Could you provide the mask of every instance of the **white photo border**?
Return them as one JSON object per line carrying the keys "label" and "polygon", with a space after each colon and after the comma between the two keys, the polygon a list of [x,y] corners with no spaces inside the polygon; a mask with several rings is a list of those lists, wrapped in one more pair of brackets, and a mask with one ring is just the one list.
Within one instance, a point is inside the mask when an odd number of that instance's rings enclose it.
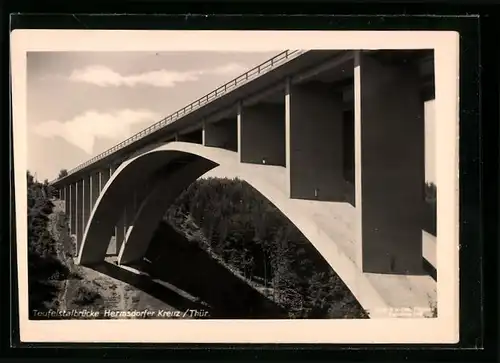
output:
{"label": "white photo border", "polygon": [[[182,343],[422,343],[457,343],[459,339],[459,208],[458,156],[459,144],[459,33],[452,31],[201,31],[91,30],[14,30],[11,34],[11,56],[14,164],[16,199],[15,211],[16,215],[19,320],[20,342],[37,342]],[[436,177],[439,187],[437,198],[437,263],[439,267],[437,286],[438,318],[425,318],[290,320],[70,320],[40,321],[30,320],[28,316],[27,233],[27,188],[26,181],[27,157],[27,52],[78,51],[232,51],[236,49],[241,52],[272,51],[278,52],[287,49],[433,49],[435,58],[435,90],[436,144],[440,146],[436,156]]]}

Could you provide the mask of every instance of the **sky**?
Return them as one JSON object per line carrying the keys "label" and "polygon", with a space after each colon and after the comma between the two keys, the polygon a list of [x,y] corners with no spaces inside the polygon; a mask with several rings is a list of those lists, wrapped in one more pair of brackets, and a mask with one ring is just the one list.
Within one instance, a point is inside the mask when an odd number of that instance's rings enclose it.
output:
{"label": "sky", "polygon": [[278,52],[186,52],[29,52],[27,56],[27,76],[28,168],[40,180],[54,180],[62,168],[70,169],[100,153],[165,117],[218,87],[277,54]]}
{"label": "sky", "polygon": [[[54,180],[61,169],[71,169],[86,161],[172,113],[273,56],[278,52],[152,52],[27,52],[27,76],[28,168],[39,180]],[[433,118],[434,101],[426,102],[426,180],[435,182],[435,146]]]}

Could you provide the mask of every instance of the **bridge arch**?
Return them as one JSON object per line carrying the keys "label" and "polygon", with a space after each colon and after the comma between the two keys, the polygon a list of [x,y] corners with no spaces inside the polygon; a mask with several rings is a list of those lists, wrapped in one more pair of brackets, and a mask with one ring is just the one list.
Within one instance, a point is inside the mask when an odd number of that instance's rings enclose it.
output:
{"label": "bridge arch", "polygon": [[[296,202],[288,197],[286,185],[286,168],[278,166],[239,163],[239,153],[218,148],[183,142],[170,142],[123,162],[103,188],[90,215],[83,237],[76,263],[86,265],[103,262],[106,252],[116,222],[120,219],[120,211],[124,208],[127,193],[150,180],[155,180],[155,185],[142,200],[132,224],[120,249],[119,260],[122,263],[132,262],[144,254],[154,231],[169,205],[186,188],[199,177],[215,168],[222,168],[222,174],[229,178],[238,178],[247,182],[278,208],[304,235],[335,271],[367,312],[373,317],[387,310],[388,304],[370,278],[360,270],[353,259],[345,251],[331,233],[315,222],[314,217],[307,208],[297,208]],[[169,169],[169,165],[177,165],[175,170]]]}

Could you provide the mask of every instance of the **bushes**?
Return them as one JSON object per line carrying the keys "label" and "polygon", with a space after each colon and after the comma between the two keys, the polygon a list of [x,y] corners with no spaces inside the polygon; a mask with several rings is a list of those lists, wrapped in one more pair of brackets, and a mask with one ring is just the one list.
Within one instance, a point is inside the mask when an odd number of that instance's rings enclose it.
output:
{"label": "bushes", "polygon": [[73,299],[73,303],[74,303],[79,306],[86,306],[94,304],[98,299],[101,299],[101,295],[96,291],[89,288],[84,285],[82,285],[77,289],[75,298]]}
{"label": "bushes", "polygon": [[436,211],[437,203],[437,189],[435,184],[428,181],[425,185],[425,214],[424,229],[429,233],[436,235],[437,229],[437,209]]}
{"label": "bushes", "polygon": [[178,197],[176,201],[166,213],[165,220],[174,228],[190,235],[197,235],[196,229],[202,230],[201,237],[196,240],[205,250],[216,255],[248,280],[257,281],[265,287],[271,288],[272,299],[287,308],[291,317],[300,318],[341,317],[358,318],[367,316],[359,304],[342,281],[304,236],[279,210],[248,184],[239,180],[209,178],[196,181]]}

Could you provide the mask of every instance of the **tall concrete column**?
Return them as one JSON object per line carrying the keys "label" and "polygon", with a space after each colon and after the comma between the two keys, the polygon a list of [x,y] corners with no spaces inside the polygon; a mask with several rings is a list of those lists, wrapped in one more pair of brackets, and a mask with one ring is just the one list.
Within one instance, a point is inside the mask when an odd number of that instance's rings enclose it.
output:
{"label": "tall concrete column", "polygon": [[71,185],[70,183],[70,211],[69,215],[70,219],[70,233],[76,235],[76,212],[77,202],[76,183],[72,183]]}
{"label": "tall concrete column", "polygon": [[99,191],[101,192],[106,184],[109,180],[111,175],[111,168],[109,169],[104,169],[99,173],[100,177],[99,182]]}
{"label": "tall concrete column", "polygon": [[224,119],[214,123],[203,122],[203,145],[210,147],[216,147],[234,151],[238,151],[238,138],[237,134],[238,130],[237,125],[237,118],[233,118],[229,119]]}
{"label": "tall concrete column", "polygon": [[322,83],[309,83],[302,85],[297,85],[287,82],[286,101],[287,169],[289,194],[291,198],[304,199],[314,199],[326,201],[346,201],[346,185],[343,168],[343,100],[341,91],[335,90]]}
{"label": "tall concrete column", "polygon": [[241,162],[247,163],[277,165],[285,166],[285,106],[282,104],[263,103],[250,106],[241,106],[238,111],[239,153]]}
{"label": "tall concrete column", "polygon": [[115,245],[113,250],[113,254],[118,254],[125,237],[125,230],[126,226],[125,225],[126,211],[122,209],[122,213],[120,214],[120,218],[115,227]]}
{"label": "tall concrete column", "polygon": [[357,239],[361,248],[359,252],[358,262],[364,272],[402,274],[422,274],[422,234],[424,177],[425,173],[424,156],[424,103],[420,95],[420,81],[417,67],[410,63],[395,60],[396,51],[386,51],[384,55],[393,58],[381,60],[363,52],[357,52],[355,62],[355,115],[356,207],[358,214]]}
{"label": "tall concrete column", "polygon": [[76,243],[76,253],[79,253],[80,246],[82,241],[83,233],[82,227],[84,226],[83,220],[84,202],[83,204],[84,198],[84,191],[83,193],[84,185],[84,180],[79,180],[76,184],[76,198],[75,215],[76,219],[75,221]]}
{"label": "tall concrete column", "polygon": [[118,167],[118,165],[114,164],[110,166],[110,177],[112,176]]}
{"label": "tall concrete column", "polygon": [[90,194],[91,192],[90,198],[91,202],[90,207],[90,211],[92,211],[95,205],[100,193],[100,172],[99,171],[92,173],[90,176]]}

